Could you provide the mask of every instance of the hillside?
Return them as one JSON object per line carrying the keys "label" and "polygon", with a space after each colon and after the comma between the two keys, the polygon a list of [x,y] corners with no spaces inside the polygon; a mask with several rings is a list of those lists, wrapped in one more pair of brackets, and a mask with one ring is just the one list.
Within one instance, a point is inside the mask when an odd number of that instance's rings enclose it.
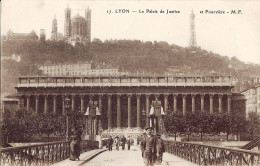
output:
{"label": "hillside", "polygon": [[10,56],[13,54],[21,55],[21,62],[18,63],[10,60],[6,60],[2,62],[2,71],[1,75],[2,81],[1,88],[3,93],[11,93],[15,92],[13,86],[17,85],[17,78],[21,75],[33,75],[41,73],[37,70],[38,66],[49,60],[53,63],[78,62],[88,61],[99,62],[105,62],[114,66],[118,66],[120,70],[122,70],[136,73],[157,74],[164,74],[169,66],[176,66],[180,67],[184,66],[189,66],[191,73],[194,71],[214,71],[215,73],[226,74],[230,74],[229,64],[232,64],[233,68],[231,70],[232,76],[240,81],[248,80],[252,77],[260,73],[260,65],[246,64],[234,57],[230,59],[228,57],[217,54],[198,48],[185,48],[174,45],[170,45],[166,42],[143,42],[136,40],[112,40],[103,42],[99,39],[95,39],[87,46],[77,45],[74,47],[62,41],[57,42],[53,41],[48,41],[44,42],[40,41],[35,42],[27,41],[3,41],[2,46],[2,56]]}

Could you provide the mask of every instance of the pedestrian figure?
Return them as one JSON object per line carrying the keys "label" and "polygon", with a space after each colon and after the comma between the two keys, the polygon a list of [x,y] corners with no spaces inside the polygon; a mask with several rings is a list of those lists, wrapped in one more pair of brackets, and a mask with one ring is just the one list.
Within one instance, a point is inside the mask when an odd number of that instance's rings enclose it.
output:
{"label": "pedestrian figure", "polygon": [[127,140],[127,145],[129,151],[131,146],[131,141],[130,136]]}
{"label": "pedestrian figure", "polygon": [[142,152],[145,165],[146,166],[154,166],[156,151],[156,139],[152,134],[152,129],[153,128],[150,127],[146,128],[146,134],[141,141],[141,150]]}
{"label": "pedestrian figure", "polygon": [[110,136],[108,140],[108,150],[111,151],[112,151],[113,139],[111,135]]}
{"label": "pedestrian figure", "polygon": [[122,145],[122,150],[125,150],[125,147],[126,139],[123,135],[121,139]]}
{"label": "pedestrian figure", "polygon": [[163,153],[165,152],[165,147],[163,139],[161,139],[161,135],[159,134],[157,134],[156,147],[156,164],[161,164],[162,162]]}
{"label": "pedestrian figure", "polygon": [[116,150],[119,150],[119,137],[117,135],[114,141],[115,147],[116,145]]}
{"label": "pedestrian figure", "polygon": [[80,142],[78,137],[76,136],[78,135],[73,135],[70,140],[70,160],[75,161],[77,158],[79,161],[80,151]]}

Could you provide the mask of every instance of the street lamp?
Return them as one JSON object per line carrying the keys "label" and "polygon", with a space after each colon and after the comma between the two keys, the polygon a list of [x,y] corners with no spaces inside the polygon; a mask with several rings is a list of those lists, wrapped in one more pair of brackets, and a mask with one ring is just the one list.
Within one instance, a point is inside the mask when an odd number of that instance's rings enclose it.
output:
{"label": "street lamp", "polygon": [[161,101],[155,100],[156,101],[152,101],[152,105],[150,110],[149,117],[151,118],[151,122],[150,126],[155,130],[155,134],[159,133],[161,134],[160,126],[158,125],[162,125],[163,122],[162,121],[163,116],[165,116],[165,114],[162,106]]}
{"label": "street lamp", "polygon": [[88,105],[87,110],[85,114],[83,115],[86,116],[87,116],[89,123],[89,128],[88,126],[89,132],[89,138],[90,140],[94,140],[96,136],[97,120],[100,118],[101,114],[98,107],[97,101],[94,101],[90,100],[89,103],[89,107]]}
{"label": "street lamp", "polygon": [[68,96],[65,98],[65,104],[64,102],[66,114],[66,141],[70,140],[69,139],[69,116],[71,113],[70,109],[71,111],[71,101]]}

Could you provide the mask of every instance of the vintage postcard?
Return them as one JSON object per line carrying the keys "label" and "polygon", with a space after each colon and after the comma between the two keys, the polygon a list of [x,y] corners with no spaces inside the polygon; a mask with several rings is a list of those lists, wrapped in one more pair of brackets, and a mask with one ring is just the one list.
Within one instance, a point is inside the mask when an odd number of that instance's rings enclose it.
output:
{"label": "vintage postcard", "polygon": [[1,4],[1,155],[0,165],[89,165],[98,166],[157,165],[219,165],[246,164],[259,165],[260,117],[260,1],[151,1],[147,0],[131,1],[53,0],[3,0]]}

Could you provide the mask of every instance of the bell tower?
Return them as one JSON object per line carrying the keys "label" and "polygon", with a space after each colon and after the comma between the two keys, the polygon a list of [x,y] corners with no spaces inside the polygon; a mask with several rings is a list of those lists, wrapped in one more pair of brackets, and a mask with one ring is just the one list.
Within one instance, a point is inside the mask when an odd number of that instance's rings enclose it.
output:
{"label": "bell tower", "polygon": [[91,42],[91,9],[89,7],[88,5],[88,7],[85,11],[85,17],[87,26],[85,27],[87,28],[86,31],[86,37],[88,42]]}
{"label": "bell tower", "polygon": [[67,5],[67,8],[65,10],[65,17],[64,30],[64,34],[65,38],[67,38],[71,37],[71,10]]}

